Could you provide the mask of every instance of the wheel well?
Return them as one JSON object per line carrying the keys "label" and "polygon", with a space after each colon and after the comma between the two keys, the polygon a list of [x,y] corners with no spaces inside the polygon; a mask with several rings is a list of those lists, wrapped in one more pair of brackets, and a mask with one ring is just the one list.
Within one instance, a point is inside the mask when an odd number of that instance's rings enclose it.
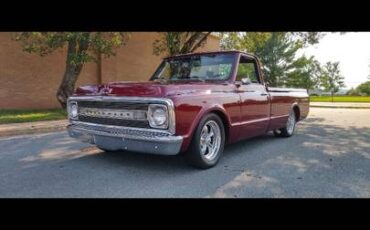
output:
{"label": "wheel well", "polygon": [[210,111],[210,113],[213,113],[219,116],[221,119],[223,123],[225,131],[225,142],[227,142],[229,137],[229,125],[228,120],[225,114],[220,111]]}
{"label": "wheel well", "polygon": [[296,104],[293,108],[294,114],[295,112],[296,120],[297,121],[299,121],[300,117],[300,111],[298,106]]}

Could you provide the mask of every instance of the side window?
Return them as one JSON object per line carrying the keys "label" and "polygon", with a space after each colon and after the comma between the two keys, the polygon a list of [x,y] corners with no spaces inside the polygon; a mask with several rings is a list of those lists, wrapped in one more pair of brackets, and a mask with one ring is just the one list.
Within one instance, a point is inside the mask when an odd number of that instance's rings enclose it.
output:
{"label": "side window", "polygon": [[238,70],[236,78],[236,81],[241,81],[242,78],[248,78],[250,79],[252,83],[260,83],[258,77],[256,69],[255,61],[251,59],[245,58],[247,57],[242,56],[240,59]]}

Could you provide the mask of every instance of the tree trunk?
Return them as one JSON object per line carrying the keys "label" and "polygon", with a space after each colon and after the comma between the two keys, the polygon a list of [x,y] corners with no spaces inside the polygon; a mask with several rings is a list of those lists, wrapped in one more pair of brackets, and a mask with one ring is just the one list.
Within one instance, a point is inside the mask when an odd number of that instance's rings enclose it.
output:
{"label": "tree trunk", "polygon": [[68,97],[72,95],[74,91],[75,85],[75,84],[82,69],[83,65],[82,63],[77,65],[75,65],[71,63],[73,56],[80,52],[81,52],[81,44],[78,50],[77,49],[77,41],[69,41],[68,44],[67,58],[66,63],[66,67],[62,81],[57,91],[56,97],[60,104],[61,104],[62,108],[66,108],[66,105]]}
{"label": "tree trunk", "polygon": [[333,91],[331,91],[331,96],[332,102],[333,104],[333,95],[334,95]]}
{"label": "tree trunk", "polygon": [[191,52],[193,52],[197,49],[206,41],[208,37],[211,33],[212,32],[206,32],[208,33],[204,34],[203,38],[199,40],[199,42],[195,45],[194,46],[191,50]]}
{"label": "tree trunk", "polygon": [[[191,35],[191,37],[187,40],[183,46],[180,51],[180,53],[186,53],[193,52],[198,48],[204,43],[211,32],[204,33],[202,32],[195,32],[195,33]],[[189,34],[185,35],[188,36]]]}

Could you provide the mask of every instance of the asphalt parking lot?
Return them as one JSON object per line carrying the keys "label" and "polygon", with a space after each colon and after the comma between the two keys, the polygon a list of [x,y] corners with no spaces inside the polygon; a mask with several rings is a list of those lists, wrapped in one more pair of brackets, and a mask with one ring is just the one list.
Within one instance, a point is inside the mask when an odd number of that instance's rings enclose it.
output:
{"label": "asphalt parking lot", "polygon": [[370,109],[341,109],[311,108],[309,117],[298,125],[295,136],[288,138],[276,138],[270,134],[227,146],[222,159],[216,167],[208,170],[197,170],[187,165],[182,156],[169,157],[132,153],[106,153],[88,145],[69,138],[65,131],[45,134],[28,135],[0,138],[0,197],[120,197],[124,198],[141,197],[239,197],[244,198],[259,197],[370,197]]}

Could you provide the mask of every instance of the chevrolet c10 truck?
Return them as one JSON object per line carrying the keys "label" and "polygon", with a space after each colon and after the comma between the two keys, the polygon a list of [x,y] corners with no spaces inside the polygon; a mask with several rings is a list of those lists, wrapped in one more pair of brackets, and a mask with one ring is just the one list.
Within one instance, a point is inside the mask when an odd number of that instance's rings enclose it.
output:
{"label": "chevrolet c10 truck", "polygon": [[185,157],[193,166],[205,169],[216,165],[222,155],[225,145],[267,133],[272,130],[276,137],[289,137],[293,135],[297,122],[307,117],[309,110],[309,99],[307,91],[303,89],[273,88],[269,87],[261,70],[260,63],[257,57],[251,54],[237,51],[222,51],[218,52],[194,53],[164,58],[148,82],[116,82],[99,85],[88,85],[79,87],[69,99],[67,104],[70,123],[68,130],[70,136],[95,145],[105,151],[128,151],[167,155],[186,154]]}

